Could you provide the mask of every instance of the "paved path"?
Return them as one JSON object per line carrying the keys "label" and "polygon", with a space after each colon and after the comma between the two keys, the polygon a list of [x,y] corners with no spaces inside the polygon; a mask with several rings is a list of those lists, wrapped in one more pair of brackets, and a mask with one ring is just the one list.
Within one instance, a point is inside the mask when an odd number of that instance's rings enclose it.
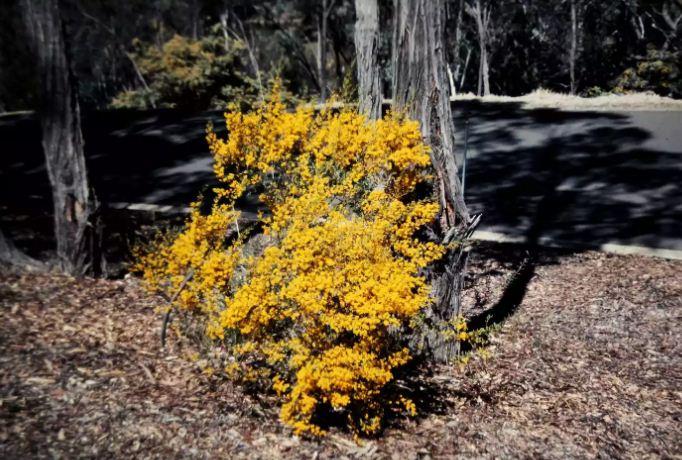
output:
{"label": "paved path", "polygon": [[487,104],[474,103],[457,108],[456,125],[462,132],[467,118],[470,126],[466,198],[472,209],[484,211],[483,230],[534,240],[540,239],[579,243],[596,247],[608,244],[630,245],[682,250],[682,112],[563,112],[549,109],[521,110],[513,103]]}
{"label": "paved path", "polygon": [[[682,112],[600,112],[596,111],[566,112],[550,109],[523,110],[518,103],[483,103],[473,101],[456,103],[455,120],[461,146],[466,119],[470,125],[466,186],[466,198],[472,209],[485,212],[481,231],[515,240],[566,243],[589,247],[602,247],[606,245],[639,246],[668,250],[682,250]],[[183,207],[212,182],[211,159],[207,152],[204,139],[205,124],[210,120],[220,129],[224,124],[218,111],[189,117],[169,111],[149,112],[105,112],[86,116],[84,123],[90,173],[100,199],[108,203],[147,203]],[[0,117],[0,206],[49,206],[49,191],[40,147],[38,126],[29,115]]]}

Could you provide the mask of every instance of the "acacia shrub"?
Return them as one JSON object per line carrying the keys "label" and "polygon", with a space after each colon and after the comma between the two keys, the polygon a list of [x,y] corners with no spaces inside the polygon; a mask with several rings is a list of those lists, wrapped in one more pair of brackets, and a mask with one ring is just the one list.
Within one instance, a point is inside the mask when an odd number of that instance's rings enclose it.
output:
{"label": "acacia shrub", "polygon": [[635,66],[627,68],[614,82],[614,93],[621,93],[650,91],[663,96],[678,98],[682,96],[682,80],[680,70],[680,53],[649,48],[645,57],[639,59]]}
{"label": "acacia shrub", "polygon": [[[424,309],[432,300],[423,269],[444,255],[445,247],[419,234],[434,219],[440,207],[431,193],[414,193],[420,187],[431,190],[430,160],[417,123],[395,115],[373,122],[351,110],[316,112],[305,106],[289,112],[277,96],[249,114],[236,111],[225,114],[229,138],[221,139],[210,127],[206,138],[214,159],[214,171],[222,186],[216,189],[210,212],[204,215],[196,204],[184,230],[175,237],[165,239],[140,259],[138,264],[150,289],[172,292],[180,290],[176,305],[202,319],[206,334],[223,352],[222,363],[227,376],[241,381],[258,382],[274,390],[282,400],[281,419],[298,433],[324,435],[319,416],[331,412],[345,417],[356,432],[377,433],[387,409],[414,413],[415,405],[403,396],[388,397],[387,387],[411,357],[406,341]],[[267,211],[260,214],[258,231],[240,224],[234,201],[257,189]]]}
{"label": "acacia shrub", "polygon": [[204,110],[210,108],[224,108],[228,103],[237,101],[251,103],[257,99],[258,91],[254,79],[249,76],[244,63],[245,46],[239,41],[230,39],[226,40],[214,34],[196,40],[176,34],[160,47],[152,43],[134,42],[135,49],[130,56],[145,80],[146,87],[121,91],[111,102],[112,108],[148,109],[153,107],[192,110]]}

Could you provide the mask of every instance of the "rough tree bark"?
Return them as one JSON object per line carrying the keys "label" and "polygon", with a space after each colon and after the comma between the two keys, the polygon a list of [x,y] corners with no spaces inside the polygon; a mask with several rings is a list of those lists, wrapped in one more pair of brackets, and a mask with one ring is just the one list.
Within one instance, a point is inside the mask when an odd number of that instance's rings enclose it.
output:
{"label": "rough tree bark", "polygon": [[378,4],[377,0],[355,0],[355,5],[357,18],[355,26],[354,36],[357,58],[359,105],[359,111],[372,119],[377,119],[381,117],[381,106],[382,102],[381,81],[378,60],[379,34],[379,23]]}
{"label": "rough tree bark", "polygon": [[[423,136],[431,148],[431,159],[438,178],[439,191],[442,210],[438,238],[447,243],[464,240],[470,224],[469,212],[464,202],[455,157],[455,132],[450,105],[443,40],[443,0],[394,0],[393,67],[393,96],[394,106],[420,122]],[[431,279],[436,302],[427,314],[429,324],[420,338],[417,346],[426,347],[436,360],[448,361],[457,353],[457,345],[442,334],[448,323],[460,314],[460,295],[467,254],[462,243],[451,247],[439,266],[435,267]]]}
{"label": "rough tree bark", "polygon": [[56,244],[59,265],[64,272],[76,276],[89,274],[98,275],[101,268],[99,224],[98,219],[98,205],[94,194],[89,187],[83,149],[84,144],[81,130],[80,115],[75,79],[71,69],[58,0],[21,0],[24,17],[32,44],[41,81],[42,106],[40,111],[43,147],[48,174],[52,188]]}
{"label": "rough tree bark", "polygon": [[477,29],[477,35],[479,43],[479,49],[480,55],[478,81],[478,88],[477,92],[478,96],[486,96],[490,95],[489,69],[488,42],[488,36],[491,7],[482,5],[480,0],[474,0],[473,4],[465,3],[466,12],[475,20]]}

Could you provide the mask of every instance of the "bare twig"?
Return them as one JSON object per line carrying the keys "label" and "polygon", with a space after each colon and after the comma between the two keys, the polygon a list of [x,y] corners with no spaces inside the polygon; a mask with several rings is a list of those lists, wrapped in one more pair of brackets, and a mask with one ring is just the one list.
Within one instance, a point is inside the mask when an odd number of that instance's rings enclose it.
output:
{"label": "bare twig", "polygon": [[263,103],[264,99],[264,91],[259,64],[254,52],[254,47],[249,39],[241,19],[234,12],[231,16],[239,29],[239,34],[236,30],[229,26],[228,19],[228,12],[226,11],[220,15],[220,21],[225,41],[225,50],[228,51],[228,34],[245,45],[251,66],[255,75],[257,82],[259,94],[259,98]]}
{"label": "bare twig", "polygon": [[[146,91],[150,92],[150,89],[132,54],[126,51],[124,45],[119,43],[116,48],[128,59],[132,66],[136,76]],[[113,28],[105,24],[100,20],[83,9],[79,2],[77,5],[80,13],[86,18],[94,22],[113,37],[117,38],[118,36]],[[152,108],[156,108],[156,105],[153,100],[149,100]]]}
{"label": "bare twig", "polygon": [[162,326],[161,335],[161,344],[163,349],[165,347],[166,335],[167,327],[170,322],[173,304],[180,294],[184,289],[188,283],[194,276],[194,269],[190,268],[175,294],[168,300],[169,306],[164,318]]}
{"label": "bare twig", "polygon": [[282,33],[282,34],[291,48],[291,50],[294,54],[294,58],[298,61],[309,76],[316,89],[320,90],[321,86],[316,73],[305,55],[305,51],[300,46],[301,41],[292,36],[274,16],[274,14],[264,5],[253,5],[273,26],[277,30]]}

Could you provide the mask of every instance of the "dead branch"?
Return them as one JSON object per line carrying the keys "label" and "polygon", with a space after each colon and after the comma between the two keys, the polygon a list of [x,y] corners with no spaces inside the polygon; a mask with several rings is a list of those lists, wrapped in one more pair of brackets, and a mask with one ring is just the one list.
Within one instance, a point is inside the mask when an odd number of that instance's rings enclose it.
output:
{"label": "dead branch", "polygon": [[165,348],[166,336],[167,328],[169,323],[170,323],[173,305],[173,304],[184,289],[194,276],[194,269],[190,268],[187,273],[185,277],[181,283],[179,287],[174,294],[168,301],[169,306],[167,311],[164,316],[161,332],[161,342],[162,348]]}

